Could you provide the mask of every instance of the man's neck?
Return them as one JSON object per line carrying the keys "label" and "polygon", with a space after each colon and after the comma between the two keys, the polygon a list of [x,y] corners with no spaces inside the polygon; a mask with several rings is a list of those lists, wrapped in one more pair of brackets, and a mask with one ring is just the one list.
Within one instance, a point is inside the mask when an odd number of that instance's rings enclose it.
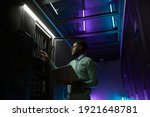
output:
{"label": "man's neck", "polygon": [[72,57],[75,59],[77,59],[81,57],[82,59],[82,56],[85,56],[85,53],[81,53],[75,56]]}
{"label": "man's neck", "polygon": [[82,54],[76,58],[80,59],[83,58],[85,55],[86,54]]}

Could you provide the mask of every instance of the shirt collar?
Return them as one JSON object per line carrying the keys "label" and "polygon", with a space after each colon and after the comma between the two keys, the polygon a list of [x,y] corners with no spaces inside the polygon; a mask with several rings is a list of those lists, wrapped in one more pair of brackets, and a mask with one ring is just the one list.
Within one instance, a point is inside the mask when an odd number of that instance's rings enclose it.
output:
{"label": "shirt collar", "polygon": [[84,56],[85,58],[85,54],[81,54],[77,59],[77,60],[81,60]]}

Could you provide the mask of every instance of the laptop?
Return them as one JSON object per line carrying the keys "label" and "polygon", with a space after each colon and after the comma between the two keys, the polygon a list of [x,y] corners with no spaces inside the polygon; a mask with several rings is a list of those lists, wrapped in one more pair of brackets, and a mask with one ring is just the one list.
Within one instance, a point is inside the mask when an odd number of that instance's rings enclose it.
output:
{"label": "laptop", "polygon": [[68,66],[65,66],[58,68],[54,70],[52,70],[50,71],[50,75],[52,78],[52,79],[56,80],[57,83],[64,84],[72,84],[73,82],[80,81],[80,80],[74,70],[71,65],[66,65]]}

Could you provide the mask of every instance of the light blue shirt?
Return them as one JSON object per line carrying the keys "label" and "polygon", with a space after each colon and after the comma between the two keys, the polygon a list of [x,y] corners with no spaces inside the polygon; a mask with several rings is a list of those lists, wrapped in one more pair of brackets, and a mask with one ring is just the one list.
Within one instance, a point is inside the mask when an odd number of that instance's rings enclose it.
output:
{"label": "light blue shirt", "polygon": [[76,73],[78,75],[79,79],[85,80],[87,81],[83,82],[87,84],[87,86],[91,87],[96,85],[97,84],[96,75],[96,64],[91,58],[87,57],[86,56],[82,54],[83,55],[80,55],[77,59],[73,60],[68,64],[71,65]]}
{"label": "light blue shirt", "polygon": [[86,80],[81,83],[82,84],[78,83],[80,84],[76,86],[70,85],[68,87],[68,93],[70,93],[73,100],[74,99],[85,99],[89,98],[91,91],[91,87],[93,87],[97,85],[96,72],[96,64],[92,59],[88,57],[83,54],[81,55],[77,58],[78,59],[73,60],[68,64],[71,65],[76,73],[78,75],[79,79],[84,80]]}

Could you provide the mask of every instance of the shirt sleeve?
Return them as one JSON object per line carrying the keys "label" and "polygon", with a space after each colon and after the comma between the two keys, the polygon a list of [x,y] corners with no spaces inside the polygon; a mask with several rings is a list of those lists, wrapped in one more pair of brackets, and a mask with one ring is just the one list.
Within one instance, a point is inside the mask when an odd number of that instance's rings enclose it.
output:
{"label": "shirt sleeve", "polygon": [[48,63],[48,68],[51,70],[57,69],[58,68],[52,60]]}
{"label": "shirt sleeve", "polygon": [[92,87],[97,86],[98,82],[97,83],[96,72],[96,63],[92,60],[90,60],[87,65],[87,71],[89,78],[89,80],[84,82],[87,86],[88,87]]}

